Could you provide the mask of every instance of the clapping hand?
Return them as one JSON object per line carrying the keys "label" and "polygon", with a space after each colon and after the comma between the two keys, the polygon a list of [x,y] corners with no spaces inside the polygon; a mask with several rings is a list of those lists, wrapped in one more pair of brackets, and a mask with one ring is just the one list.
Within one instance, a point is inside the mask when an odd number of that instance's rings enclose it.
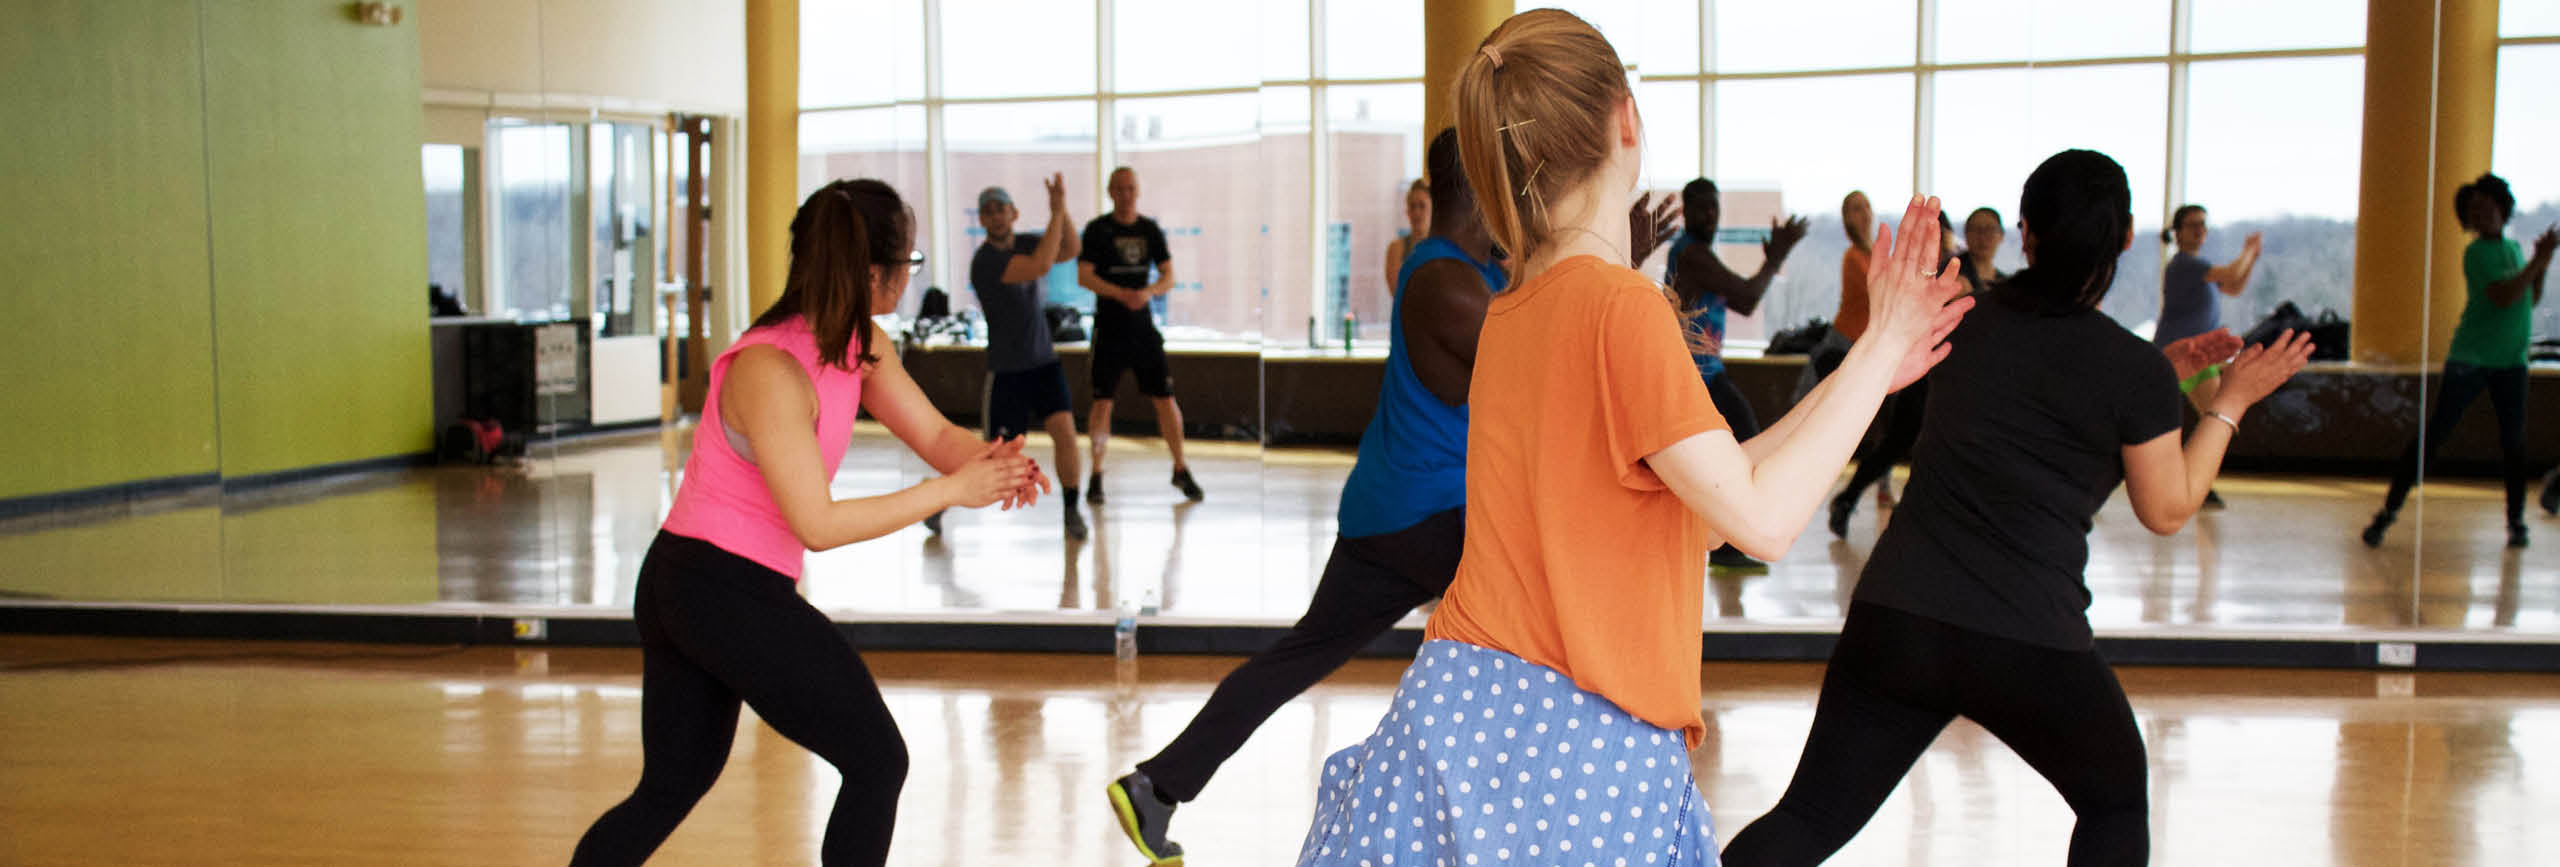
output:
{"label": "clapping hand", "polygon": [[1879,228],[1868,273],[1870,328],[1861,340],[1878,339],[1906,354],[1891,386],[1897,390],[1918,380],[1947,355],[1951,348],[1944,342],[1975,302],[1965,294],[1968,286],[1955,268],[1944,267],[1939,255],[1941,231],[1937,222],[1938,200],[1914,196],[1899,227],[1899,238],[1891,228]]}
{"label": "clapping hand", "polygon": [[2226,329],[2217,329],[2210,332],[2191,336],[2174,342],[2164,348],[2164,353],[2171,362],[2179,380],[2183,382],[2210,366],[2231,358],[2242,349],[2243,340]]}
{"label": "clapping hand", "polygon": [[2278,388],[2305,365],[2315,347],[2308,333],[2288,330],[2281,333],[2271,343],[2246,347],[2226,366],[2221,376],[2222,384],[2214,399],[2216,409],[2234,415],[2261,400]]}
{"label": "clapping hand", "polygon": [[1052,214],[1064,213],[1066,209],[1066,192],[1064,186],[1062,173],[1054,173],[1042,181],[1047,196],[1048,206]]}
{"label": "clapping hand", "polygon": [[1772,217],[1770,235],[1763,245],[1764,259],[1768,261],[1783,260],[1807,233],[1809,224],[1806,218],[1797,216],[1788,218],[1782,222],[1776,217]]}
{"label": "clapping hand", "polygon": [[990,443],[951,476],[961,485],[956,505],[975,508],[1001,503],[1005,509],[1028,506],[1035,502],[1039,494],[1048,490],[1050,483],[1034,461],[1021,455],[1022,439],[1018,436]]}
{"label": "clapping hand", "polygon": [[1628,265],[1633,267],[1643,263],[1655,248],[1676,236],[1681,227],[1678,197],[1667,195],[1657,207],[1652,202],[1653,193],[1645,193],[1631,206],[1629,214],[1631,247]]}

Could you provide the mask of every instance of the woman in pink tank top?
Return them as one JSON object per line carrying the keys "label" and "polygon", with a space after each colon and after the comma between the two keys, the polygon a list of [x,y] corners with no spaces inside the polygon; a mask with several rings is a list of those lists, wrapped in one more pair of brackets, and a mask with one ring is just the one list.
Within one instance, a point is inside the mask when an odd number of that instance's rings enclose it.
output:
{"label": "woman in pink tank top", "polygon": [[[643,773],[633,793],[598,819],[579,842],[573,864],[638,864],[647,858],[712,786],[728,755],[742,701],[785,737],[812,750],[843,774],[820,854],[823,864],[885,864],[908,757],[901,735],[861,657],[839,629],[797,592],[803,554],[886,535],[948,507],[1027,506],[1050,485],[1016,439],[989,444],[934,409],[893,353],[874,353],[889,338],[870,318],[897,305],[912,269],[913,214],[887,184],[864,179],[834,182],[812,194],[792,220],[789,279],[780,298],[711,367],[709,393],[675,504],[640,568],[634,611],[643,646]],[[840,501],[829,492],[858,412],[866,410],[941,474],[904,491]]]}

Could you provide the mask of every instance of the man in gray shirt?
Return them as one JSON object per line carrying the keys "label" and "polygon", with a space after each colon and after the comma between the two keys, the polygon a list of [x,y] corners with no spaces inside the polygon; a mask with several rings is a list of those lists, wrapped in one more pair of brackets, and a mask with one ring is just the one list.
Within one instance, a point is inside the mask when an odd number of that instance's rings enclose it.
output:
{"label": "man in gray shirt", "polygon": [[974,253],[970,268],[971,286],[980,303],[988,328],[987,359],[988,368],[984,420],[989,440],[1026,434],[1035,422],[1047,430],[1055,445],[1057,477],[1063,486],[1064,528],[1068,537],[1082,541],[1088,535],[1072,483],[1078,476],[1080,456],[1069,388],[1054,348],[1044,310],[1043,277],[1052,265],[1075,260],[1082,246],[1066,209],[1062,174],[1044,180],[1050,214],[1045,233],[1022,235],[1012,229],[1019,212],[1003,187],[988,187],[978,195],[978,217],[987,239]]}

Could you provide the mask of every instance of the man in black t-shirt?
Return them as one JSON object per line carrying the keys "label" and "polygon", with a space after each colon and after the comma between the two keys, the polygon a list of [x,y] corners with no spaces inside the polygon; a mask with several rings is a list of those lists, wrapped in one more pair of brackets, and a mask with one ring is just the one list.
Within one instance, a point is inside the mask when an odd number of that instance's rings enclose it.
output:
{"label": "man in black t-shirt", "polygon": [[1155,221],[1137,212],[1138,180],[1133,169],[1123,166],[1111,173],[1106,189],[1113,203],[1112,211],[1087,223],[1082,234],[1078,270],[1078,284],[1096,294],[1095,326],[1091,343],[1093,396],[1088,432],[1092,440],[1092,470],[1087,489],[1088,502],[1101,505],[1105,500],[1101,479],[1116,388],[1124,373],[1135,374],[1138,390],[1153,400],[1159,430],[1173,460],[1172,484],[1193,502],[1203,498],[1184,460],[1181,413],[1173,395],[1163,339],[1152,318],[1151,301],[1176,285],[1175,273],[1164,234]]}
{"label": "man in black t-shirt", "polygon": [[1084,540],[1089,532],[1079,512],[1073,485],[1079,457],[1070,390],[1054,348],[1044,310],[1043,277],[1051,265],[1076,259],[1080,249],[1066,205],[1062,176],[1053,175],[1043,181],[1050,212],[1046,233],[1018,235],[1013,228],[1019,212],[1003,187],[988,187],[978,195],[978,217],[987,239],[974,253],[969,277],[988,327],[987,361],[988,365],[984,419],[986,438],[994,440],[1026,434],[1036,424],[1049,432],[1055,447],[1058,476],[1064,486],[1064,534],[1073,539]]}

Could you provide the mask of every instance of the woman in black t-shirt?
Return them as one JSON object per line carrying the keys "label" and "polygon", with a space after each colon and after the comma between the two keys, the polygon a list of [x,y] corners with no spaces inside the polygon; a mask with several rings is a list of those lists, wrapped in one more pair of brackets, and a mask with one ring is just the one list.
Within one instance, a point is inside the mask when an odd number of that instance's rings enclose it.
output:
{"label": "woman in black t-shirt", "polygon": [[[1733,838],[1722,863],[1736,867],[1819,863],[1852,838],[1948,722],[1965,715],[1998,737],[2055,786],[2077,814],[2069,864],[2146,864],[2149,838],[2145,750],[2120,684],[2092,646],[2084,579],[2091,519],[2121,480],[2140,523],[2157,534],[2175,533],[2199,509],[2242,413],[2298,371],[2311,350],[2307,336],[2287,334],[2271,345],[2243,350],[2228,332],[2201,335],[2164,355],[2096,310],[2132,237],[2128,186],[2121,167],[2101,153],[2074,150],[2049,158],[2027,180],[2020,205],[2027,269],[1997,285],[1950,337],[1951,355],[1937,368],[1902,504],[1866,565],[1825,676],[1801,761],[1779,805]],[[2178,385],[2184,376],[2236,351],[2239,356],[2191,396],[2209,420],[2182,445]]]}

